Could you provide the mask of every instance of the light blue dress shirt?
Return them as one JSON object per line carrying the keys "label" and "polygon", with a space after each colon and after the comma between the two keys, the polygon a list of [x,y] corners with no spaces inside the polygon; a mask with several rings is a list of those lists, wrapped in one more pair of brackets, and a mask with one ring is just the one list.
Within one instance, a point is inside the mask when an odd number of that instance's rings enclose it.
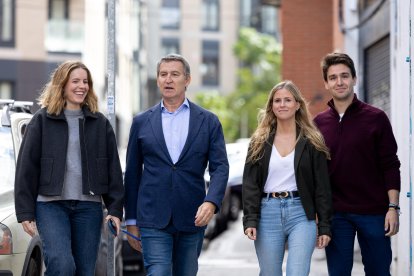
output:
{"label": "light blue dress shirt", "polygon": [[162,126],[164,137],[170,157],[175,165],[179,158],[186,141],[188,134],[189,126],[190,110],[189,103],[186,98],[183,103],[177,110],[173,112],[169,112],[165,107],[162,100],[161,102],[162,122]]}

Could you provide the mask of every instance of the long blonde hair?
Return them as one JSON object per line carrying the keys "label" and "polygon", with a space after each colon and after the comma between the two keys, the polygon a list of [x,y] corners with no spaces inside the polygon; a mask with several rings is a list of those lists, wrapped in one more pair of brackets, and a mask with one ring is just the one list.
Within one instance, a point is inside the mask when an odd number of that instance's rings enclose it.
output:
{"label": "long blonde hair", "polygon": [[299,104],[300,105],[298,110],[295,114],[295,118],[296,126],[299,131],[298,139],[305,136],[315,148],[325,154],[328,159],[330,159],[330,154],[323,137],[310,118],[306,103],[298,87],[290,80],[285,80],[274,86],[271,90],[265,107],[259,111],[258,120],[259,118],[259,124],[251,138],[247,161],[254,163],[261,159],[264,153],[263,149],[265,144],[269,138],[270,134],[276,131],[277,125],[277,119],[272,109],[274,96],[276,92],[282,89],[288,90]]}
{"label": "long blonde hair", "polygon": [[87,105],[92,113],[98,112],[98,103],[96,94],[93,87],[93,83],[90,71],[82,62],[78,61],[66,61],[59,65],[51,75],[50,80],[44,87],[42,92],[38,99],[38,103],[43,109],[43,107],[47,108],[47,112],[50,114],[59,115],[65,107],[66,102],[64,96],[64,89],[69,79],[71,72],[75,69],[79,68],[84,69],[87,73],[88,83],[89,89],[85,99],[81,106]]}

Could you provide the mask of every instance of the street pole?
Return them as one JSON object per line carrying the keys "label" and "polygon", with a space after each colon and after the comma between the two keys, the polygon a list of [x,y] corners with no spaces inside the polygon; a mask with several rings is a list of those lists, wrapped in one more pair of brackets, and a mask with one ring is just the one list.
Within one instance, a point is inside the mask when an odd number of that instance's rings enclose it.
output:
{"label": "street pole", "polygon": [[[107,102],[107,116],[116,134],[116,127],[115,104],[115,21],[115,0],[107,0],[107,20],[108,24],[107,29],[108,29],[107,40]],[[108,233],[107,238],[108,244],[107,251],[107,276],[115,276],[115,259],[114,242],[114,238],[109,231],[103,231]]]}

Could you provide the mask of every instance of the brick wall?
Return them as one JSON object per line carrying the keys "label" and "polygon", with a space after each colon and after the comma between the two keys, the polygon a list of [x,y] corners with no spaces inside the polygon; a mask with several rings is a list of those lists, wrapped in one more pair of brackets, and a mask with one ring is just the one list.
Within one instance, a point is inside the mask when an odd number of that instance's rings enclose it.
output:
{"label": "brick wall", "polygon": [[281,27],[283,39],[282,68],[282,78],[292,80],[299,88],[309,103],[309,110],[314,115],[326,109],[326,103],[330,98],[324,87],[322,75],[320,67],[320,61],[323,56],[328,53],[334,51],[334,47],[339,43],[334,43],[334,36],[337,42],[338,34],[336,20],[337,22],[337,0],[283,0],[281,7],[281,17],[282,22]]}

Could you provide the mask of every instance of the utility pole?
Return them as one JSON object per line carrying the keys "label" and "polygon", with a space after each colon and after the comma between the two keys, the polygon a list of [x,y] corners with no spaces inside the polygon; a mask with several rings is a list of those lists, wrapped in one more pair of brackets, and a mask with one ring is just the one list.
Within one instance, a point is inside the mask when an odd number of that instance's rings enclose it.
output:
{"label": "utility pole", "polygon": [[[110,122],[116,134],[116,127],[115,104],[115,53],[115,25],[116,21],[115,18],[116,0],[107,0],[107,20],[108,24],[107,28],[108,32],[107,37],[107,100],[107,117]],[[115,260],[114,241],[114,237],[109,231],[105,231],[108,233],[107,240],[108,249],[107,256],[107,276],[115,276]],[[107,227],[106,225],[103,227]]]}

